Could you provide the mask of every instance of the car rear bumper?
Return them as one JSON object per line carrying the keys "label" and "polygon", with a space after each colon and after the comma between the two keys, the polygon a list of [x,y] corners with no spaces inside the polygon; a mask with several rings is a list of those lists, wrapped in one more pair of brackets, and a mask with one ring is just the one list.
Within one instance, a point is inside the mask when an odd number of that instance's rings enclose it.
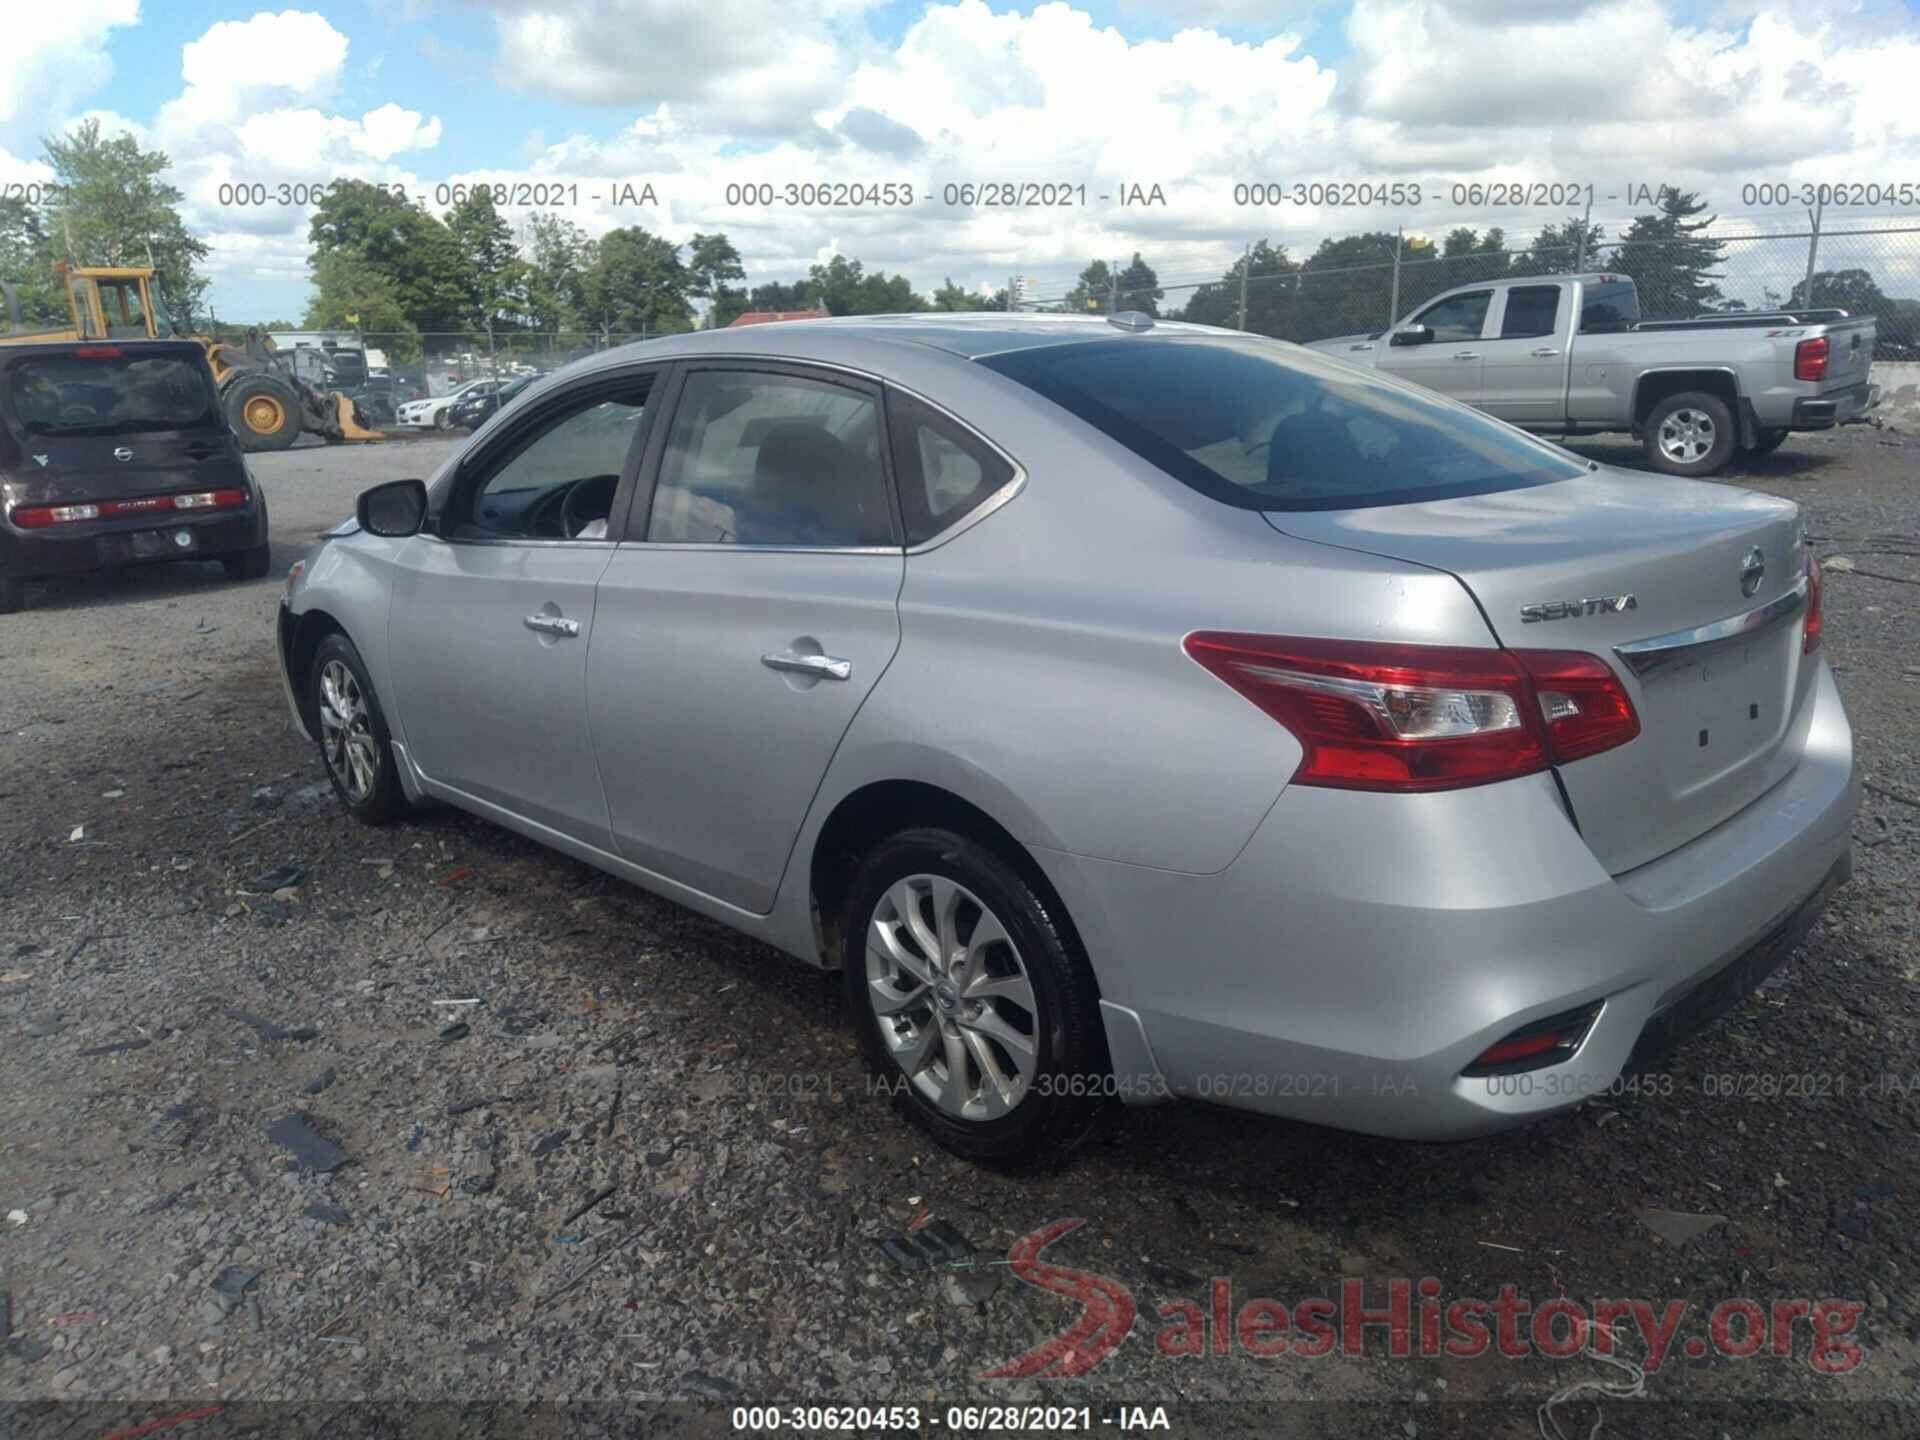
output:
{"label": "car rear bumper", "polygon": [[1880,402],[1880,386],[1865,382],[1844,390],[1826,393],[1818,397],[1797,399],[1793,404],[1792,429],[1823,429],[1857,419]]}
{"label": "car rear bumper", "polygon": [[[1186,1096],[1403,1139],[1448,1139],[1490,1132],[1608,1094],[1636,1064],[1749,991],[1805,933],[1850,865],[1850,827],[1858,799],[1850,730],[1829,670],[1820,666],[1806,754],[1790,776],[1737,814],[1673,853],[1619,876],[1607,875],[1567,818],[1550,775],[1419,797],[1288,787],[1234,864],[1213,875],[1179,874],[1035,850],[1082,933],[1101,988],[1122,1097]],[[1599,1011],[1567,1062],[1518,1074],[1466,1078],[1461,1072],[1489,1046],[1529,1023],[1594,1004]]]}
{"label": "car rear bumper", "polygon": [[157,518],[78,523],[57,529],[25,530],[0,521],[0,572],[12,577],[35,579],[86,574],[123,566],[174,560],[212,559],[250,549],[268,541],[266,510],[257,497],[243,509],[191,517],[179,514],[160,523]]}

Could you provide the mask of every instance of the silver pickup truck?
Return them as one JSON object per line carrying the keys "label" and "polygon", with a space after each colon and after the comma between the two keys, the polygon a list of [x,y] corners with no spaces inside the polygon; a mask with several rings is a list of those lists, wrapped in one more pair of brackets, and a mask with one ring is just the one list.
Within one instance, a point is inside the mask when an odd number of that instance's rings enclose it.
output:
{"label": "silver pickup truck", "polygon": [[1641,321],[1634,281],[1622,274],[1514,278],[1460,286],[1426,303],[1387,332],[1322,340],[1308,347],[1413,380],[1531,431],[1560,435],[1625,431],[1642,440],[1652,467],[1689,477],[1716,473],[1739,451],[1765,454],[1778,446],[1790,431],[1822,429],[1857,418],[1878,400],[1878,388],[1868,382],[1877,322],[1839,310],[1718,314],[1681,320]]}

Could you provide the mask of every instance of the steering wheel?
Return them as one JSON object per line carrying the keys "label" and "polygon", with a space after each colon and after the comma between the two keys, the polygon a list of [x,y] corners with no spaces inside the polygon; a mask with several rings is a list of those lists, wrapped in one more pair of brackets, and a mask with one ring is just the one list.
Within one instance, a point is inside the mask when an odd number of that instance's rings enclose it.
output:
{"label": "steering wheel", "polygon": [[618,476],[608,474],[589,477],[573,483],[565,490],[560,506],[560,523],[562,531],[568,538],[577,538],[587,525],[597,520],[605,522],[610,519],[611,502],[618,482]]}

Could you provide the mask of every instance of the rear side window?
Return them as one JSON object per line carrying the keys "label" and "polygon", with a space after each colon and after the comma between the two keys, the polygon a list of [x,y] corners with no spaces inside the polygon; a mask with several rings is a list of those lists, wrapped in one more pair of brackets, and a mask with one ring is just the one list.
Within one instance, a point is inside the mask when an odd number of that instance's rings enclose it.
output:
{"label": "rear side window", "polygon": [[98,354],[48,354],[19,358],[8,367],[7,389],[12,416],[25,431],[35,434],[109,434],[194,428],[220,424],[205,360],[187,355],[144,356],[103,346]]}
{"label": "rear side window", "polygon": [[907,544],[917,546],[954,525],[1013,479],[1014,468],[980,439],[926,403],[896,391],[888,391],[887,403],[888,422]]}
{"label": "rear side window", "polygon": [[1556,333],[1558,311],[1561,291],[1559,286],[1522,286],[1508,289],[1500,338],[1529,338],[1550,336]]}
{"label": "rear side window", "polygon": [[978,362],[1030,387],[1174,477],[1223,503],[1258,510],[1323,510],[1369,507],[1490,493],[1573,478],[1587,467],[1557,449],[1429,392],[1297,347],[1251,338],[1167,336],[1163,338],[1115,339],[1010,352]]}
{"label": "rear side window", "polygon": [[1583,288],[1583,295],[1580,328],[1581,333],[1603,333],[1625,331],[1641,319],[1635,285],[1628,279],[1612,279],[1586,284]]}
{"label": "rear side window", "polygon": [[788,374],[697,369],[688,375],[678,401],[649,518],[647,539],[654,542],[724,544],[794,548],[857,548],[896,545],[881,450],[879,401],[866,391]]}

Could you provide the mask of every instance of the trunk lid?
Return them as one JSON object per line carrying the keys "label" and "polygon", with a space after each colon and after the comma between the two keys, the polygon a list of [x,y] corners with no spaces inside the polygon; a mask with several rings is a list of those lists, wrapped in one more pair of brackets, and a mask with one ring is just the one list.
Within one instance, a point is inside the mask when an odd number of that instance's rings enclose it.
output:
{"label": "trunk lid", "polygon": [[[1454,574],[1474,595],[1498,640],[1510,649],[1575,650],[1598,655],[1622,678],[1640,717],[1641,735],[1622,747],[1557,767],[1583,836],[1610,873],[1621,873],[1685,844],[1750,803],[1792,769],[1804,745],[1812,663],[1801,650],[1801,518],[1794,503],[1729,487],[1602,469],[1567,481],[1473,497],[1341,511],[1266,512],[1275,528],[1296,537],[1423,564]],[[1762,562],[1757,580],[1750,579],[1754,551]]]}

